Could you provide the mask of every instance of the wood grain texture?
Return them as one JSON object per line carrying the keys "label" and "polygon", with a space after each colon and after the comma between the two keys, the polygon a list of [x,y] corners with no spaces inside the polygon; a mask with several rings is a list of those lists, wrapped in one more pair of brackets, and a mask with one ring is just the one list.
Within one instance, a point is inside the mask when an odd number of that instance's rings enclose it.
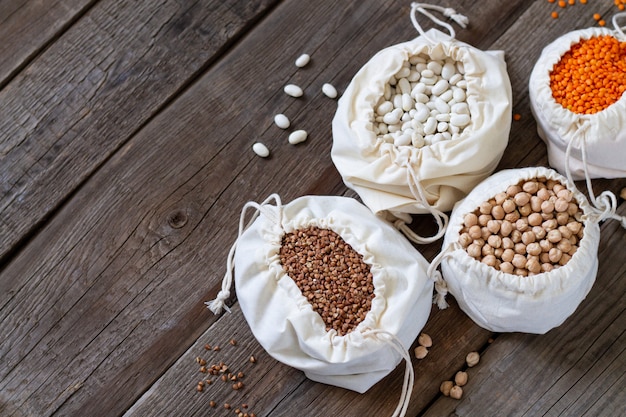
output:
{"label": "wood grain texture", "polygon": [[4,85],[39,54],[47,45],[53,42],[70,25],[95,3],[96,0],[45,1],[47,2],[29,0],[2,0],[0,4],[0,58],[0,86]]}
{"label": "wood grain texture", "polygon": [[0,187],[0,261],[61,205],[81,183],[166,104],[189,84],[199,72],[211,65],[241,34],[252,23],[259,19],[275,1],[263,0],[242,3],[234,1],[182,2],[164,0],[159,2],[131,1],[126,2],[102,1],[97,4],[0,92],[0,99],[3,103],[0,113]]}
{"label": "wood grain texture", "polygon": [[[321,94],[321,84],[331,82],[342,92],[356,71],[379,49],[417,36],[408,18],[409,5],[387,2],[292,1],[272,2],[149,3],[100,2],[0,92],[9,107],[0,109],[0,160],[3,191],[0,208],[5,261],[0,278],[0,414],[10,416],[97,415],[232,415],[232,410],[210,409],[209,400],[240,406],[245,401],[258,416],[387,415],[395,408],[402,383],[402,366],[364,395],[307,381],[303,374],[270,358],[254,340],[233,295],[229,301],[234,313],[215,317],[202,305],[220,289],[227,253],[236,237],[240,208],[249,200],[259,201],[275,191],[287,202],[304,194],[356,196],[344,186],[330,158],[331,128],[336,102]],[[546,335],[493,335],[473,324],[450,298],[451,308],[441,311],[434,308],[425,329],[435,342],[426,360],[412,360],[417,376],[408,415],[533,415],[599,415],[624,403],[624,281],[624,231],[613,221],[603,225],[598,282],[572,319]],[[454,7],[471,18],[470,28],[457,31],[457,37],[482,49],[505,49],[514,95],[514,109],[523,119],[513,123],[509,145],[499,168],[548,164],[528,107],[527,78],[543,44],[578,25],[591,25],[584,5],[568,8],[556,22],[549,17],[550,4],[544,1],[475,2],[462,0]],[[245,389],[237,392],[215,382],[201,394],[194,390],[201,375],[194,358],[204,355],[210,363],[221,360],[245,372]],[[439,384],[464,366],[464,356],[471,350],[485,351],[480,365],[472,369],[464,400],[459,402],[439,396]],[[273,125],[273,114],[287,113],[294,127],[308,130],[310,139],[297,146],[287,144],[287,133]],[[595,189],[619,192],[626,180],[594,180]],[[286,96],[281,89],[288,82],[298,83],[306,93],[300,100]],[[432,218],[417,215],[411,227],[420,232],[433,230]],[[260,140],[272,150],[269,159],[257,158],[249,148]],[[299,70],[292,63],[304,51],[313,56],[309,66]],[[440,248],[441,242],[418,248],[431,261]],[[223,349],[208,355],[203,344],[220,344]],[[13,127],[4,116],[17,118],[23,125]],[[246,361],[251,353],[258,357],[254,367]],[[68,62],[61,59],[71,50],[77,50]],[[239,342],[234,348],[226,343],[231,337]],[[619,212],[625,215],[626,205],[620,200]]]}

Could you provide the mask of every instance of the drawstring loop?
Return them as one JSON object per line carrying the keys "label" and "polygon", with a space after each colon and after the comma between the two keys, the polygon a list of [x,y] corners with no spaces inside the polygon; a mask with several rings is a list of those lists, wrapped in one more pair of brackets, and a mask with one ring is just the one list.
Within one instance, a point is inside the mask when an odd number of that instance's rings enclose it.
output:
{"label": "drawstring loop", "polygon": [[569,164],[572,146],[576,141],[580,146],[582,163],[584,172],[586,185],[589,198],[592,207],[592,211],[591,215],[594,221],[599,222],[609,219],[613,219],[619,221],[622,227],[626,229],[626,216],[621,216],[616,214],[617,204],[617,199],[613,192],[607,190],[603,192],[597,197],[594,195],[591,179],[588,171],[586,145],[586,140],[585,135],[587,128],[580,127],[574,139],[570,140],[567,146],[565,156],[565,164],[566,176],[569,182],[575,187]]}
{"label": "drawstring loop", "polygon": [[427,276],[434,281],[435,289],[435,293],[433,297],[433,303],[437,305],[441,309],[445,309],[449,306],[445,298],[448,293],[448,288],[447,284],[438,268],[443,260],[443,258],[458,248],[458,243],[454,243],[449,245],[438,254],[429,265],[427,269]]}
{"label": "drawstring loop", "polygon": [[418,244],[426,244],[434,242],[441,238],[446,231],[449,219],[446,214],[430,205],[427,200],[425,193],[420,180],[416,172],[410,162],[406,163],[407,175],[407,181],[411,192],[414,198],[434,217],[438,227],[438,231],[434,236],[428,237],[422,237],[411,230],[404,219],[398,219],[393,222],[394,226],[406,236],[411,241]]}
{"label": "drawstring loop", "polygon": [[615,31],[619,33],[621,36],[621,40],[626,39],[626,36],[624,32],[622,27],[618,24],[618,19],[624,17],[626,17],[626,12],[624,13],[618,13],[613,16],[612,21]]}
{"label": "drawstring loop", "polygon": [[[221,289],[218,293],[215,299],[204,303],[215,314],[220,314],[223,309],[230,313],[230,308],[224,303],[230,296],[230,289],[232,285],[233,277],[233,264],[238,240],[242,235],[253,223],[261,213],[273,223],[278,226],[282,225],[283,207],[280,198],[277,194],[272,194],[260,204],[252,201],[248,202],[243,206],[239,222],[238,234],[237,238],[228,252],[226,270],[222,283]],[[256,209],[248,223],[245,223],[246,213],[249,208]],[[271,201],[274,201],[276,210],[269,209],[268,206]]]}
{"label": "drawstring loop", "polygon": [[418,22],[416,16],[416,11],[431,19],[435,23],[445,28],[449,31],[451,37],[455,38],[456,34],[452,26],[449,24],[435,17],[434,15],[427,11],[427,9],[437,11],[441,13],[446,17],[453,20],[460,26],[465,29],[469,22],[467,17],[456,12],[454,9],[430,4],[413,2],[411,5],[411,13],[410,15],[412,23],[421,36],[428,38],[421,26]]}
{"label": "drawstring loop", "polygon": [[[404,417],[406,414],[410,400],[414,384],[415,377],[410,356],[407,350],[397,336],[387,331],[380,329],[368,329],[363,332],[363,336],[373,335],[377,337],[378,339],[388,343],[405,361],[405,370],[401,395],[398,405],[394,411],[392,417]],[[385,337],[378,337],[380,336],[387,336]]]}

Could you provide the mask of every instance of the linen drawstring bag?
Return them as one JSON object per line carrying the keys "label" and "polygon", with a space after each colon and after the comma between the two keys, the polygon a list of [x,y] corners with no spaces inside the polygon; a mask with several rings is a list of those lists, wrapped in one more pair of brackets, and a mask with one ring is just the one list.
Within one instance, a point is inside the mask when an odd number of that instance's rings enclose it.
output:
{"label": "linen drawstring bag", "polygon": [[[426,272],[428,263],[398,230],[352,198],[332,196],[303,196],[283,206],[278,195],[273,195],[261,203],[249,202],[243,207],[239,225],[239,235],[228,256],[227,269],[218,297],[207,304],[216,315],[227,306],[223,303],[230,295],[233,273],[239,305],[255,337],[266,351],[278,361],[302,371],[312,380],[363,393],[393,370],[403,358],[406,364],[402,394],[394,416],[405,415],[413,385],[414,373],[407,350],[424,326],[430,313],[433,285]],[[364,317],[352,331],[343,334],[326,323],[313,305],[317,300],[312,293],[307,296],[296,283],[301,271],[287,272],[280,255],[286,239],[310,228],[334,232],[361,257],[370,270],[373,287],[371,306]],[[332,276],[331,271],[315,277],[319,281]],[[301,262],[314,264],[314,253]],[[334,285],[341,277],[326,280],[327,285]],[[248,210],[255,212],[249,221],[245,220]],[[325,267],[332,264],[332,260],[324,260]],[[350,294],[335,292],[338,298]]]}
{"label": "linen drawstring bag", "polygon": [[[571,170],[571,179],[576,180],[594,178],[626,178],[626,96],[622,95],[619,100],[600,111],[590,114],[578,113],[559,104],[553,96],[551,85],[551,72],[567,52],[581,41],[607,36],[613,38],[622,43],[626,41],[626,37],[622,29],[618,24],[618,19],[626,16],[626,12],[613,16],[614,30],[606,28],[594,27],[570,32],[560,37],[545,47],[534,67],[529,80],[529,93],[532,112],[537,122],[538,134],[547,146],[549,165],[563,174]],[[622,48],[621,56],[623,61],[626,51]]]}
{"label": "linen drawstring bag", "polygon": [[[457,40],[452,26],[434,17],[428,10],[439,11],[463,27],[467,24],[467,18],[451,9],[433,5],[412,3],[411,20],[420,35],[413,40],[388,47],[375,54],[356,74],[340,99],[332,124],[333,143],[331,157],[345,184],[358,193],[363,202],[375,213],[389,218],[411,240],[417,243],[430,243],[442,237],[448,221],[446,213],[478,183],[494,171],[507,145],[511,119],[511,88],[502,51],[483,51]],[[412,232],[407,225],[412,219],[410,214],[433,214],[439,231],[432,237],[423,237]],[[415,17],[419,12],[448,30],[449,34],[433,29],[424,32]],[[431,65],[432,60],[445,65]],[[396,95],[390,89],[395,85]]]}
{"label": "linen drawstring bag", "polygon": [[[626,219],[615,215],[615,204],[609,209],[601,211],[591,206],[583,194],[576,189],[573,183],[552,169],[541,167],[505,170],[493,175],[482,182],[464,199],[457,204],[451,214],[449,227],[444,237],[442,251],[432,263],[429,270],[432,275],[440,274],[435,269],[439,263],[448,292],[453,295],[461,309],[479,326],[494,332],[521,332],[542,334],[561,324],[571,315],[586,296],[595,281],[598,265],[597,253],[600,235],[599,222],[611,218],[620,220],[626,229]],[[577,219],[583,226],[577,250],[562,267],[531,275],[523,276],[497,269],[471,256],[461,243],[461,231],[465,225],[465,216],[498,194],[523,181],[534,181],[543,179],[561,184],[571,192],[572,200],[577,203],[580,212]],[[539,239],[550,239],[550,234],[543,237],[537,236],[537,243],[544,245]],[[530,253],[530,244],[522,246]],[[554,243],[555,248],[563,247]],[[493,246],[498,247],[498,239]]]}

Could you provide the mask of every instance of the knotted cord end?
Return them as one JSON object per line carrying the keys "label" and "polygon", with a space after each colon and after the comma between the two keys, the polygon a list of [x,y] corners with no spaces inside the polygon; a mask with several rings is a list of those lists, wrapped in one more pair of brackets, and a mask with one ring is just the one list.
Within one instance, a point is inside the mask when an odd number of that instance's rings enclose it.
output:
{"label": "knotted cord end", "polygon": [[461,26],[462,28],[466,28],[469,22],[469,18],[465,16],[456,12],[453,8],[445,8],[443,12],[444,16],[445,16],[451,19]]}
{"label": "knotted cord end", "polygon": [[205,303],[210,311],[217,315],[221,313],[223,309],[230,313],[231,311],[229,307],[224,303],[230,296],[230,291],[226,290],[221,290],[217,295],[215,299],[210,301],[206,302]]}
{"label": "knotted cord end", "polygon": [[441,310],[445,309],[449,306],[445,298],[448,293],[447,283],[443,279],[439,271],[436,271],[433,273],[435,281],[435,290],[436,292],[433,298],[433,303],[437,305]]}

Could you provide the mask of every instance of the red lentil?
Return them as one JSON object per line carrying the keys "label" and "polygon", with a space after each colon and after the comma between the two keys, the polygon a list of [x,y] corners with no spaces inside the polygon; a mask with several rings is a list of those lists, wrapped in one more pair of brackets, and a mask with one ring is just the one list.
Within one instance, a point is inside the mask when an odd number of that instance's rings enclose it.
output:
{"label": "red lentil", "polygon": [[626,89],[626,42],[620,42],[611,36],[598,36],[579,42],[563,55],[560,61],[554,66],[550,75],[550,84],[554,99],[564,107],[573,112],[583,114],[592,114],[603,110],[620,99]]}
{"label": "red lentil", "polygon": [[557,19],[559,15],[558,12],[554,11],[551,13],[551,17],[554,19]]}

